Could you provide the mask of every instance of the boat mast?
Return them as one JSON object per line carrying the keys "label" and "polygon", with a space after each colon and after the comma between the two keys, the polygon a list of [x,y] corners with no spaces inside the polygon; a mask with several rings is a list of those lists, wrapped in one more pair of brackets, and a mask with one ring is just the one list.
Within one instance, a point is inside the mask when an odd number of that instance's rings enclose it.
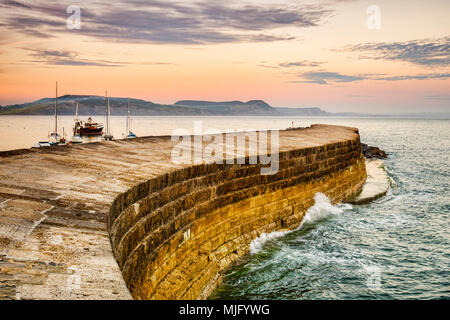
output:
{"label": "boat mast", "polygon": [[107,111],[106,128],[106,132],[105,137],[104,135],[105,140],[110,141],[108,140],[113,140],[113,136],[111,135],[110,128],[110,103],[107,92],[106,90],[107,107]]}
{"label": "boat mast", "polygon": [[55,104],[54,110],[55,112],[55,130],[54,128],[55,137],[57,137],[57,130],[58,132],[57,124],[58,126],[57,121],[57,107],[58,91],[58,82],[56,82],[56,87]]}
{"label": "boat mast", "polygon": [[107,117],[106,126],[107,126],[106,130],[106,134],[109,138],[110,134],[110,104],[107,91],[106,90],[107,107]]}
{"label": "boat mast", "polygon": [[127,116],[126,131],[126,135],[130,134],[129,133],[129,120],[130,122],[129,117],[129,100],[128,98],[127,109]]}
{"label": "boat mast", "polygon": [[79,130],[77,133],[77,130],[79,126],[78,111],[79,104],[77,101],[76,106],[76,110],[74,122],[75,122],[73,129],[73,135],[75,136],[79,134]]}

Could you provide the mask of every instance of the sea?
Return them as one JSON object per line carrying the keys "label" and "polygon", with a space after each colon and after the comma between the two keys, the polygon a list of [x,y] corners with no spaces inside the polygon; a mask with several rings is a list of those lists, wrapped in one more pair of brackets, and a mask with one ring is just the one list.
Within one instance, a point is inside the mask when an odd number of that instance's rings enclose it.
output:
{"label": "sea", "polygon": [[[194,126],[202,125],[203,129],[229,130],[268,129],[285,129],[291,127],[306,127],[316,123],[344,125],[359,128],[362,142],[379,147],[387,152],[389,156],[384,162],[392,183],[391,188],[386,196],[366,205],[333,204],[322,194],[316,194],[314,206],[309,209],[300,227],[290,232],[277,232],[262,235],[251,243],[249,253],[234,263],[223,272],[223,281],[209,298],[217,300],[236,299],[246,300],[259,299],[265,300],[340,299],[450,299],[450,119],[418,119],[395,117],[358,118],[354,117],[132,117],[132,130],[137,136],[170,135],[177,129],[184,129],[194,133]],[[55,121],[49,116],[0,116],[0,151],[32,147],[35,143],[47,139]],[[126,118],[112,116],[111,121],[111,131],[115,138],[122,138],[125,134]],[[58,126],[70,139],[73,123],[73,117],[60,116]],[[104,117],[93,117],[96,121],[105,122]]]}

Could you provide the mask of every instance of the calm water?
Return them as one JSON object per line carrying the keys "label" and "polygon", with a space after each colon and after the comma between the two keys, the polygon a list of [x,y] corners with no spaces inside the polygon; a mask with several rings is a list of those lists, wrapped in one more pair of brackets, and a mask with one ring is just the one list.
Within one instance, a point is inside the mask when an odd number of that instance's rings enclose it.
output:
{"label": "calm water", "polygon": [[[342,124],[359,128],[363,142],[378,146],[387,151],[390,156],[385,164],[395,184],[387,196],[369,205],[359,206],[342,205],[334,208],[322,197],[318,196],[316,204],[307,215],[307,220],[299,230],[266,241],[253,243],[253,253],[242,258],[225,272],[224,283],[212,294],[211,299],[405,299],[421,298],[425,299],[450,298],[450,201],[449,188],[450,120],[361,119],[353,118],[297,118],[169,117],[139,117],[133,119],[133,130],[138,136],[171,134],[173,130],[180,127],[193,131],[194,120],[203,120],[203,128],[230,129],[247,129],[288,128],[293,120],[296,126],[307,126],[313,123]],[[0,150],[30,147],[47,136],[52,126],[52,119],[48,117],[23,117],[9,116],[0,118]],[[112,133],[119,139],[125,131],[125,117],[112,117]],[[59,126],[69,133],[73,122],[73,117],[61,117]],[[101,116],[96,121],[105,121]]]}

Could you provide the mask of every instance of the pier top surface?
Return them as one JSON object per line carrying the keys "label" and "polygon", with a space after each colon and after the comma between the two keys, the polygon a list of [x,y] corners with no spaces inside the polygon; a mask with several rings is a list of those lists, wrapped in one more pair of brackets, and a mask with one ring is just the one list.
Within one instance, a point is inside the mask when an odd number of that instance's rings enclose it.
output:
{"label": "pier top surface", "polygon": [[[171,162],[171,152],[176,143],[168,136],[111,141],[99,143],[16,151],[0,152],[0,298],[13,299],[131,299],[111,249],[107,228],[107,221],[110,205],[117,196],[139,183],[188,165]],[[311,128],[279,131],[280,151],[299,149],[354,139],[358,134],[355,128],[314,124]]]}

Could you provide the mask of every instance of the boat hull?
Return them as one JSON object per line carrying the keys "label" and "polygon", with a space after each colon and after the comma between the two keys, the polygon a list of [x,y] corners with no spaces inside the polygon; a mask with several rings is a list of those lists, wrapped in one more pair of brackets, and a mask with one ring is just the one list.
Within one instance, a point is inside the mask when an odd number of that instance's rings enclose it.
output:
{"label": "boat hull", "polygon": [[103,127],[97,128],[82,128],[84,127],[80,128],[80,133],[79,131],[80,136],[99,136],[103,134]]}

